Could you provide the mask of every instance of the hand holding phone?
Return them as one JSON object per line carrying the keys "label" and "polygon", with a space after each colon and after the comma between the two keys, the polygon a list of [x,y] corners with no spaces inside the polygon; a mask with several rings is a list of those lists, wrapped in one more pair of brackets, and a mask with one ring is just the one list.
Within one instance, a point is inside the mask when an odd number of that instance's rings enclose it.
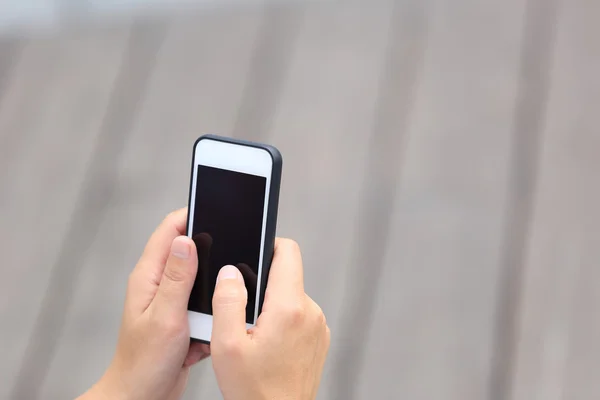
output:
{"label": "hand holding phone", "polygon": [[245,311],[248,295],[245,289],[242,275],[234,266],[226,266],[220,272],[213,299],[214,322],[211,349],[215,373],[224,398],[230,400],[290,399],[307,400],[315,399],[319,385],[330,342],[330,333],[322,309],[304,292],[302,259],[299,247],[293,240],[277,238],[263,310],[255,326],[247,331],[245,321]]}
{"label": "hand holding phone", "polygon": [[[322,311],[304,292],[302,278],[302,262],[298,247],[292,240],[278,239],[263,311],[253,329],[246,331],[246,304],[248,296],[242,277],[242,272],[232,266],[221,269],[212,304],[214,310],[215,332],[212,344],[213,362],[219,385],[227,400],[249,400],[269,398],[314,399],[329,346],[330,335]],[[187,303],[196,276],[197,260],[194,242],[184,236],[187,210],[182,209],[170,214],[153,233],[138,263],[130,275],[118,344],[112,363],[103,376],[80,400],[127,399],[179,399],[185,389],[190,366],[207,357],[211,350],[206,344],[195,342],[190,344],[187,311]]]}
{"label": "hand holding phone", "polygon": [[185,235],[187,209],[181,209],[169,214],[151,236],[136,266],[130,274],[117,346],[112,362],[99,382],[79,399],[84,400],[107,399],[139,399],[155,400],[180,398],[185,388],[190,366],[209,356],[210,352],[208,345],[200,343],[190,343],[187,313],[187,305],[194,281],[198,264],[194,242]]}
{"label": "hand holding phone", "polygon": [[[228,400],[248,400],[268,398],[315,399],[330,339],[330,333],[321,309],[304,293],[302,263],[299,248],[293,241],[280,239],[275,246],[275,228],[282,159],[276,149],[263,145],[205,136],[195,144],[190,191],[190,208],[171,213],[152,235],[137,265],[130,275],[117,350],[110,366],[100,381],[80,398],[89,400],[111,398],[178,399],[185,388],[190,366],[213,353],[213,363],[221,390]],[[190,337],[204,342],[190,341]]]}

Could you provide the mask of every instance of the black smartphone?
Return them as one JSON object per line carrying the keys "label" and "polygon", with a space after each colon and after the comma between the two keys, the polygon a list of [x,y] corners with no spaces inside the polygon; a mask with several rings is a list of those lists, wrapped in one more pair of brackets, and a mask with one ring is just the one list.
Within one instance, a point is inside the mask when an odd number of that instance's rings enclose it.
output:
{"label": "black smartphone", "polygon": [[188,314],[191,338],[210,344],[212,332],[212,299],[219,270],[226,265],[235,265],[243,275],[248,294],[248,302],[246,310],[246,322],[248,329],[254,325],[261,311],[270,267],[273,256],[282,165],[281,153],[273,146],[212,135],[204,135],[195,142],[193,152],[187,227],[187,235],[195,241],[198,254],[198,272],[188,305]]}

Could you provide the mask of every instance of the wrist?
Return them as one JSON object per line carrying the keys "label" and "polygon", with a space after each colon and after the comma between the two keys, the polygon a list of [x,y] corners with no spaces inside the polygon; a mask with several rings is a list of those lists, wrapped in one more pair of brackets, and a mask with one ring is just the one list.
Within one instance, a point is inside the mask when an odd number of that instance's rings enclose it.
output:
{"label": "wrist", "polygon": [[76,400],[107,400],[112,398],[116,398],[120,399],[123,397],[113,397],[110,392],[101,382],[97,382],[85,393]]}
{"label": "wrist", "polygon": [[76,400],[133,400],[133,397],[124,390],[123,389],[118,377],[113,375],[109,369],[101,379],[97,382],[84,394]]}

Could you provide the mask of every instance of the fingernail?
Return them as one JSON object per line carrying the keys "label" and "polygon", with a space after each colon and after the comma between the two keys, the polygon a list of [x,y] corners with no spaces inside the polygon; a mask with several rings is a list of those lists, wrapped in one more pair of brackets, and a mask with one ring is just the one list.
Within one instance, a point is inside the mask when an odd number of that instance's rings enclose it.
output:
{"label": "fingernail", "polygon": [[237,279],[241,275],[239,271],[235,266],[231,265],[227,265],[222,268],[221,269],[219,273],[217,278],[217,282],[220,280],[233,279]]}
{"label": "fingernail", "polygon": [[188,259],[190,255],[190,246],[186,238],[182,237],[177,237],[173,241],[171,249],[171,254],[176,257],[180,259]]}

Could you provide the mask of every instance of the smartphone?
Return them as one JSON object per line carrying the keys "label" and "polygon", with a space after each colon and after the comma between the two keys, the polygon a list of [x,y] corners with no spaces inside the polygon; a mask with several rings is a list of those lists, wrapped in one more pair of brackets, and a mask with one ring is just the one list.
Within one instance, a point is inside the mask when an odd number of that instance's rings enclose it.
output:
{"label": "smartphone", "polygon": [[219,270],[226,265],[235,265],[243,275],[248,294],[248,301],[246,309],[246,322],[248,329],[254,325],[261,311],[270,267],[273,256],[282,165],[281,153],[272,146],[213,135],[204,135],[195,142],[193,151],[187,226],[187,234],[195,243],[198,255],[198,272],[188,305],[188,315],[191,338],[206,343],[210,343],[212,331],[212,299]]}

